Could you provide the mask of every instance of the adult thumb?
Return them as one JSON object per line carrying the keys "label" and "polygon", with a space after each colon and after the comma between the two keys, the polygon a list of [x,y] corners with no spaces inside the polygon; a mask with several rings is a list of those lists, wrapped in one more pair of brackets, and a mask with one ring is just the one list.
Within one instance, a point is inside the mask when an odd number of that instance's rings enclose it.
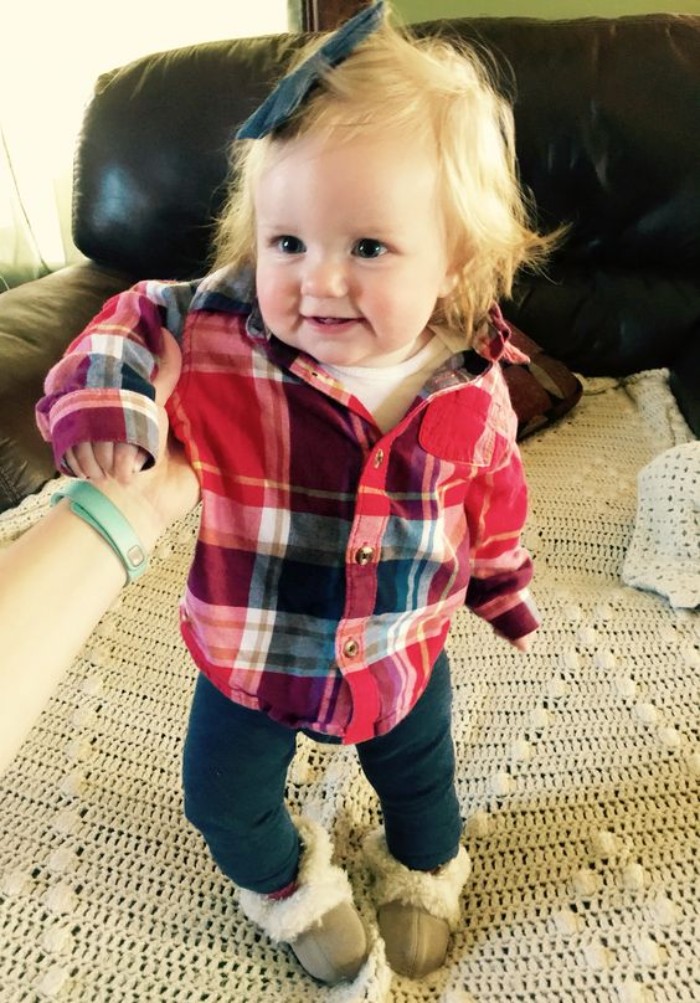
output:
{"label": "adult thumb", "polygon": [[161,328],[162,344],[161,351],[157,361],[157,369],[154,381],[154,386],[156,394],[156,403],[163,407],[171,395],[179,379],[182,366],[182,358],[180,348],[176,340],[169,330]]}

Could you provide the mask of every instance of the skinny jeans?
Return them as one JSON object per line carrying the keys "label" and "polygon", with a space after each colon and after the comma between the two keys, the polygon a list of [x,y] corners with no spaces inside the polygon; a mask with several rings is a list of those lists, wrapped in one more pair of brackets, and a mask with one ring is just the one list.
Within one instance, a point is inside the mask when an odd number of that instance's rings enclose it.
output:
{"label": "skinny jeans", "polygon": [[[287,774],[296,749],[297,731],[228,699],[200,673],[195,688],[183,758],[185,815],[203,836],[218,867],[239,886],[266,895],[288,886],[296,877],[301,849],[299,837],[285,802]],[[452,859],[458,852],[462,823],[454,785],[455,762],[451,728],[451,687],[449,661],[443,652],[435,664],[429,684],[409,715],[388,733],[355,745],[361,766],[380,801],[388,847],[394,858],[413,870],[430,870]],[[304,732],[312,738],[327,742],[329,738]]]}

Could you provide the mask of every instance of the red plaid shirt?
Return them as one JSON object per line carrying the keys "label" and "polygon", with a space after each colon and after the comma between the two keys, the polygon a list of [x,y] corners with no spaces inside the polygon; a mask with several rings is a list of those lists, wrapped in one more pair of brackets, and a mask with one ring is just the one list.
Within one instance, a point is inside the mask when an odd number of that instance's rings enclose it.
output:
{"label": "red plaid shirt", "polygon": [[167,406],[174,434],[182,440],[202,484],[202,523],[181,609],[182,635],[198,667],[230,698],[294,728],[307,728],[354,743],[387,732],[409,712],[425,688],[454,613],[464,602],[510,640],[526,635],[539,625],[527,590],[532,564],[519,539],[526,512],[526,488],[515,438],[516,420],[497,358],[506,351],[508,329],[496,309],[476,351],[457,351],[430,379],[400,422],[384,435],[361,403],[311,358],[267,335],[245,282],[223,270],[198,283],[144,282],[111,300],[49,374],[37,412],[42,434],[52,442],[59,468],[66,450],[82,441],[128,441],[156,454],[157,420],[152,383],[164,325],[180,340],[183,366],[180,382]]}

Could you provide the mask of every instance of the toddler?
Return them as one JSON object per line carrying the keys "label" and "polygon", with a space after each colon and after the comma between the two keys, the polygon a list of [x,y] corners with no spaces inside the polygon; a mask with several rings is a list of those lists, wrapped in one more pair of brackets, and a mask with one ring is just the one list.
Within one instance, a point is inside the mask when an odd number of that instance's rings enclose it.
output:
{"label": "toddler", "polygon": [[330,840],[317,823],[288,813],[284,787],[299,731],[320,742],[351,743],[381,805],[383,828],[364,841],[375,884],[379,928],[392,968],[416,979],[443,965],[470,864],[463,845],[450,724],[450,668],[443,648],[453,613],[464,603],[523,651],[539,620],[527,592],[532,564],[519,539],[526,513],[526,490],[515,437],[516,421],[497,359],[517,357],[495,301],[509,294],[516,269],[542,260],[550,241],[531,230],[515,173],[512,116],[475,54],[438,40],[411,40],[387,22],[382,3],[369,7],[305,56],[239,132],[233,189],[220,222],[213,273],[192,283],[145,281],[111,300],[49,374],[37,417],[62,472],[95,481],[109,475],[123,481],[158,452],[153,382],[169,331],[180,345],[182,372],[166,407],[173,432],[182,442],[202,484],[201,528],[181,610],[182,635],[199,669],[184,752],[185,809],[223,872],[239,887],[241,908],[275,940],[288,942],[306,971],[326,984],[356,977],[366,959],[369,944],[345,874],[333,861]]}

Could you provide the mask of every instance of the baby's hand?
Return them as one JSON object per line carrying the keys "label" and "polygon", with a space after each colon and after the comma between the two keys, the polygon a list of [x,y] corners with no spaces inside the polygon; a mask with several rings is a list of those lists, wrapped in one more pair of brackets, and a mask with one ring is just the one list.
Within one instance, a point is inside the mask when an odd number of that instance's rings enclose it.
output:
{"label": "baby's hand", "polygon": [[123,484],[128,484],[132,478],[143,466],[147,459],[147,453],[139,447],[128,443],[116,443],[104,441],[80,443],[66,453],[65,460],[75,476],[96,481],[108,476],[113,478]]}
{"label": "baby's hand", "polygon": [[[128,443],[116,443],[108,441],[97,441],[80,443],[65,453],[65,461],[76,477],[94,480],[111,477],[123,484],[128,484],[132,479],[133,475],[141,470],[148,459],[148,453],[139,447]],[[179,379],[182,361],[179,347],[174,337],[167,329],[163,328],[161,353],[158,357],[158,367],[154,382],[155,400],[159,408],[161,423],[161,438],[159,456],[164,452],[168,438],[168,423],[163,410]]]}
{"label": "baby's hand", "polygon": [[511,644],[520,651],[527,652],[531,649],[531,644],[534,633],[515,639],[511,639]]}
{"label": "baby's hand", "polygon": [[528,652],[531,647],[531,643],[535,633],[534,631],[521,637],[514,639],[503,633],[495,629],[495,634],[499,637],[507,641],[518,650],[524,652]]}

